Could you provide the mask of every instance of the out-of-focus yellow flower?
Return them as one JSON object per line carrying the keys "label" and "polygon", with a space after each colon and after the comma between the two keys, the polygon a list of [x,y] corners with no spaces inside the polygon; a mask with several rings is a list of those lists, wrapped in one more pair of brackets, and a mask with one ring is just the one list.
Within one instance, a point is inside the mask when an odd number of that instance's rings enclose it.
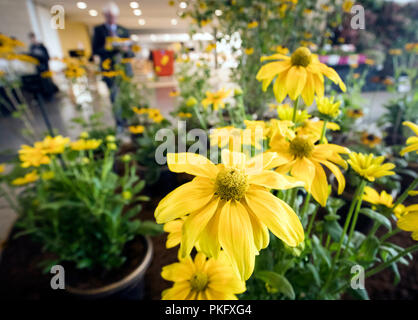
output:
{"label": "out-of-focus yellow flower", "polygon": [[325,12],[331,12],[332,8],[331,6],[324,4],[322,4],[321,7]]}
{"label": "out-of-focus yellow flower", "polygon": [[408,195],[411,196],[417,196],[418,194],[418,189],[417,191],[413,190],[412,190],[408,192]]}
{"label": "out-of-focus yellow flower", "polygon": [[84,131],[80,134],[80,138],[82,139],[86,139],[89,138],[89,133],[85,131]]}
{"label": "out-of-focus yellow flower", "polygon": [[126,200],[131,200],[132,198],[132,192],[130,191],[123,191],[122,194],[123,199]]}
{"label": "out-of-focus yellow flower", "polygon": [[169,96],[172,97],[178,97],[180,94],[180,92],[176,90],[173,90],[169,92]]}
{"label": "out-of-focus yellow flower", "polygon": [[81,139],[71,143],[71,149],[77,151],[88,150],[92,150],[96,149],[102,144],[102,140],[94,139],[87,139],[89,140],[83,139]]}
{"label": "out-of-focus yellow flower", "polygon": [[337,118],[340,113],[340,109],[339,109],[341,102],[342,101],[338,101],[334,102],[334,97],[326,98],[328,97],[325,97],[321,98],[316,98],[317,107],[319,112],[324,115],[328,116],[332,118]]}
{"label": "out-of-focus yellow flower", "polygon": [[361,138],[361,142],[366,145],[372,148],[381,143],[382,139],[379,137],[373,134],[367,132],[363,132]]}
{"label": "out-of-focus yellow flower", "polygon": [[4,164],[0,164],[0,174],[4,173],[5,171],[6,165]]}
{"label": "out-of-focus yellow flower", "polygon": [[132,45],[131,50],[135,53],[137,53],[141,51],[142,50],[141,46],[134,44],[136,45]]}
{"label": "out-of-focus yellow flower", "polygon": [[210,19],[203,19],[205,20],[201,20],[200,23],[201,26],[204,27],[210,23],[211,23],[212,20]]}
{"label": "out-of-focus yellow flower", "polygon": [[418,43],[407,43],[405,46],[405,50],[409,52],[413,51],[417,52],[418,50]]}
{"label": "out-of-focus yellow flower", "polygon": [[354,118],[356,119],[364,116],[364,114],[362,110],[358,109],[351,109],[347,111],[347,116],[352,117],[350,118]]}
{"label": "out-of-focus yellow flower", "polygon": [[50,180],[54,178],[55,176],[55,175],[54,171],[46,171],[41,173],[41,178],[44,180]]}
{"label": "out-of-focus yellow flower", "polygon": [[49,136],[45,137],[43,141],[39,142],[36,142],[34,146],[39,149],[43,150],[46,154],[59,154],[64,152],[65,148],[70,142],[70,138],[65,138],[60,135],[59,136],[53,137]]}
{"label": "out-of-focus yellow flower", "polygon": [[387,207],[388,208],[392,208],[393,206],[393,200],[392,196],[387,193],[386,191],[382,191],[380,194],[374,189],[368,186],[366,186],[364,190],[363,199],[365,201],[375,205],[382,205]]}
{"label": "out-of-focus yellow flower", "polygon": [[407,153],[414,151],[418,154],[418,125],[413,123],[409,121],[405,121],[404,123],[403,121],[403,125],[407,126],[411,129],[412,129],[416,136],[409,137],[406,142],[406,143],[408,146],[401,150],[400,154],[403,156],[404,155]]}
{"label": "out-of-focus yellow flower", "polygon": [[102,68],[105,70],[110,70],[112,65],[112,59],[108,58],[106,59],[102,62]]}
{"label": "out-of-focus yellow flower", "polygon": [[414,204],[409,206],[405,208],[405,213],[402,214],[399,219],[397,223],[398,227],[403,230],[406,231],[412,232],[412,238],[417,241],[418,241],[418,204]]}
{"label": "out-of-focus yellow flower", "polygon": [[223,148],[228,145],[232,149],[236,151],[240,151],[243,143],[242,140],[242,129],[231,126],[225,126],[227,127],[215,128],[211,129],[210,134],[210,143],[212,146],[217,144],[219,148]]}
{"label": "out-of-focus yellow flower", "polygon": [[308,48],[304,47],[300,47],[290,57],[280,54],[275,54],[269,57],[263,57],[262,60],[277,60],[279,61],[270,62],[261,67],[257,75],[257,80],[261,81],[263,91],[266,91],[271,82],[276,78],[273,88],[275,96],[278,102],[282,102],[287,95],[294,101],[300,95],[308,106],[313,103],[315,92],[318,97],[323,97],[324,93],[324,75],[340,86],[342,91],[346,91],[345,85],[335,70],[320,62],[317,55],[312,54]]}
{"label": "out-of-focus yellow flower", "polygon": [[[222,248],[237,275],[243,280],[249,279],[254,269],[255,256],[268,245],[269,239],[268,229],[289,246],[296,246],[304,240],[304,234],[302,226],[295,212],[284,202],[270,193],[269,189],[287,189],[302,185],[302,183],[291,177],[280,174],[270,170],[278,165],[282,161],[273,153],[265,153],[248,160],[243,153],[233,152],[224,149],[221,154],[222,164],[216,165],[206,158],[194,153],[167,154],[167,161],[169,169],[174,172],[184,172],[197,176],[192,181],[181,186],[170,193],[160,202],[155,211],[155,216],[157,223],[164,223],[186,216],[184,224],[180,250],[180,258],[186,258],[197,243],[202,252],[209,256],[216,258],[220,257]],[[174,275],[179,276],[176,271]]]}
{"label": "out-of-focus yellow flower", "polygon": [[[323,127],[324,123],[322,120],[316,121],[309,119],[308,119],[299,124],[299,125],[296,129],[297,134],[299,135],[308,136],[312,138],[312,139],[319,140],[321,137]],[[337,124],[333,122],[328,121],[325,127],[329,130],[336,131],[340,130],[340,126]],[[327,141],[326,137],[323,137],[324,141],[325,144]]]}
{"label": "out-of-focus yellow flower", "polygon": [[354,73],[353,76],[354,79],[358,79],[360,76],[360,74],[358,73]]}
{"label": "out-of-focus yellow flower", "polygon": [[211,43],[207,45],[205,49],[205,52],[209,52],[213,51],[216,47],[216,43]]}
{"label": "out-of-focus yellow flower", "polygon": [[163,268],[161,275],[165,280],[174,282],[174,286],[162,292],[162,300],[237,300],[236,294],[246,291],[245,282],[239,279],[232,268],[225,254],[221,253],[218,259],[210,258],[207,260],[205,254],[198,252],[193,262],[190,256],[176,263],[167,266]]}
{"label": "out-of-focus yellow flower", "polygon": [[225,104],[224,99],[225,99],[230,95],[231,91],[232,90],[228,90],[222,89],[220,91],[214,92],[207,91],[206,94],[206,98],[202,101],[202,105],[206,108],[211,105],[212,106],[214,110],[218,110],[220,108],[224,108]]}
{"label": "out-of-focus yellow flower", "polygon": [[169,6],[174,6],[175,5],[175,1],[173,0],[169,0],[171,1],[168,1]]}
{"label": "out-of-focus yellow flower", "polygon": [[[285,120],[292,121],[293,117],[294,108],[287,104],[282,104],[277,107],[277,111],[279,119],[281,120]],[[304,122],[306,120],[310,118],[310,117],[309,113],[305,110],[298,110],[297,109],[296,114],[295,122],[298,123]]]}
{"label": "out-of-focus yellow flower", "polygon": [[305,183],[305,188],[321,206],[325,206],[329,195],[327,177],[322,166],[327,167],[335,176],[338,182],[338,194],[342,193],[345,187],[345,179],[339,168],[333,163],[335,163],[347,170],[347,165],[340,155],[349,153],[349,149],[333,144],[314,144],[317,141],[308,136],[301,136],[297,135],[294,139],[288,140],[278,136],[274,136],[270,141],[270,151],[277,152],[277,154],[285,160],[283,164],[276,169],[279,173],[285,174],[290,172],[293,177]]}
{"label": "out-of-focus yellow flower", "polygon": [[391,163],[384,163],[385,157],[383,156],[375,157],[374,154],[367,154],[351,152],[349,155],[349,160],[347,161],[350,165],[353,170],[359,175],[368,180],[372,182],[377,178],[389,175],[393,175],[396,173],[390,170],[395,169],[395,165]]}
{"label": "out-of-focus yellow flower", "polygon": [[12,181],[12,185],[19,186],[25,185],[28,184],[35,182],[40,178],[35,170],[31,172],[26,174],[24,177],[18,178]]}
{"label": "out-of-focus yellow flower", "polygon": [[186,102],[186,106],[188,107],[192,107],[196,105],[198,102],[195,97],[189,97]]}
{"label": "out-of-focus yellow flower", "polygon": [[244,51],[246,55],[252,55],[254,52],[254,48],[245,48]]}
{"label": "out-of-focus yellow flower", "polygon": [[354,1],[352,0],[344,0],[343,5],[342,3],[342,8],[344,12],[349,13],[351,12],[351,9],[354,4]]}
{"label": "out-of-focus yellow flower", "polygon": [[185,112],[180,112],[176,115],[180,118],[191,118],[193,115],[191,113]]}
{"label": "out-of-focus yellow flower", "polygon": [[84,68],[77,66],[69,66],[64,72],[65,76],[70,79],[77,78],[84,76],[86,72]]}
{"label": "out-of-focus yellow flower", "polygon": [[132,108],[135,113],[139,115],[148,114],[149,110],[148,108],[142,108],[134,107]]}
{"label": "out-of-focus yellow flower", "polygon": [[247,27],[249,29],[253,29],[258,27],[258,23],[257,21],[253,21],[249,23],[248,22]]}
{"label": "out-of-focus yellow flower", "polygon": [[313,10],[309,9],[304,9],[303,12],[304,15],[310,16],[313,12]]}
{"label": "out-of-focus yellow flower", "polygon": [[279,45],[275,47],[274,46],[273,51],[275,51],[280,54],[287,55],[289,53],[289,49],[280,45]]}
{"label": "out-of-focus yellow flower", "polygon": [[140,134],[144,132],[145,131],[145,127],[141,125],[137,125],[139,126],[129,126],[129,131],[134,134]]}
{"label": "out-of-focus yellow flower", "polygon": [[41,148],[32,147],[27,145],[22,145],[21,149],[19,151],[19,158],[21,162],[22,162],[21,167],[25,168],[32,167],[38,167],[41,165],[45,164],[49,164],[51,160],[46,154],[46,152]]}
{"label": "out-of-focus yellow flower", "polygon": [[376,62],[372,59],[366,59],[365,62],[365,64],[370,65],[374,65],[375,63]]}
{"label": "out-of-focus yellow flower", "polygon": [[389,52],[389,54],[395,56],[400,55],[402,54],[402,50],[400,49],[390,49]]}

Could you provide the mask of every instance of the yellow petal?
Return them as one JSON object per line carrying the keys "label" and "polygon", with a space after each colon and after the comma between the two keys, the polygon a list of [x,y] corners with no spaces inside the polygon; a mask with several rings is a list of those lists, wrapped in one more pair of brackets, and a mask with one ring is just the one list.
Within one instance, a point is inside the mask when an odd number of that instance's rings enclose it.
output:
{"label": "yellow petal", "polygon": [[221,154],[222,162],[226,167],[236,168],[239,169],[243,170],[245,167],[246,162],[246,158],[245,154],[238,152],[231,152],[227,149],[223,149]]}
{"label": "yellow petal", "polygon": [[266,170],[257,174],[249,175],[249,183],[252,184],[263,186],[270,189],[280,189],[280,190],[293,188],[298,187],[303,187],[305,183],[301,181],[289,176],[283,175],[273,171],[268,171]]}
{"label": "yellow petal", "polygon": [[286,79],[286,85],[289,95],[289,97],[293,100],[295,100],[300,94],[301,96],[302,91],[305,86],[307,77],[307,73],[305,69],[305,68],[297,66],[293,66],[288,72]]}
{"label": "yellow petal", "polygon": [[338,194],[340,194],[344,191],[345,187],[345,180],[344,176],[338,167],[332,163],[328,161],[319,161],[323,164],[329,168],[336,178],[338,182]]}
{"label": "yellow petal", "polygon": [[215,178],[218,172],[218,170],[214,164],[210,160],[203,156],[193,153],[179,153],[175,154],[170,152],[167,156],[167,163],[170,171],[180,173],[184,172],[196,176],[200,176],[210,178]]}
{"label": "yellow petal", "polygon": [[328,184],[327,180],[326,175],[323,168],[318,164],[314,162],[315,168],[315,176],[312,183],[311,189],[311,193],[315,200],[323,206],[327,205],[326,204],[329,192],[328,189]]}
{"label": "yellow petal", "polygon": [[309,159],[305,158],[301,158],[296,160],[291,169],[291,173],[293,177],[297,178],[297,179],[305,182],[305,186],[306,190],[310,192],[312,183],[315,176],[315,167],[314,165]]}

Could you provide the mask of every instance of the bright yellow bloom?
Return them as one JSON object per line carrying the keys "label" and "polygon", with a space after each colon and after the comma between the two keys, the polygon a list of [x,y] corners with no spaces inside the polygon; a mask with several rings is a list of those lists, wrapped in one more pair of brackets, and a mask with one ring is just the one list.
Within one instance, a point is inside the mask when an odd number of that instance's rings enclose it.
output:
{"label": "bright yellow bloom", "polygon": [[384,156],[376,157],[372,154],[367,154],[351,152],[349,155],[350,160],[349,158],[348,162],[353,170],[358,174],[368,180],[372,182],[377,178],[389,175],[393,175],[395,174],[392,170],[396,165],[389,163],[382,164],[385,158]]}
{"label": "bright yellow bloom", "polygon": [[[302,123],[296,129],[297,134],[300,135],[308,136],[315,140],[319,140],[321,136],[324,123],[325,122],[321,120],[317,121],[308,119],[309,120],[306,120]],[[333,131],[336,131],[340,130],[340,126],[337,124],[333,122],[328,121],[326,125],[326,128]],[[326,137],[324,137],[324,143],[328,142],[327,141]]]}
{"label": "bright yellow bloom", "polygon": [[418,125],[413,123],[409,121],[405,121],[404,123],[403,121],[403,125],[407,126],[411,129],[412,129],[416,136],[409,137],[406,142],[406,143],[408,146],[401,150],[400,154],[403,156],[404,155],[407,153],[414,151],[418,154]]}
{"label": "bright yellow bloom", "polygon": [[408,195],[413,196],[417,196],[418,194],[418,190],[414,191],[415,190],[412,190],[408,192]]}
{"label": "bright yellow bloom", "polygon": [[245,48],[244,51],[246,55],[252,55],[254,52],[254,48]]}
{"label": "bright yellow bloom", "polygon": [[219,148],[223,148],[227,145],[234,148],[233,150],[237,151],[241,151],[242,139],[242,129],[231,126],[226,126],[228,127],[214,128],[210,130],[210,143],[212,146],[217,144]]}
{"label": "bright yellow bloom", "polygon": [[351,11],[352,6],[354,5],[354,1],[352,0],[344,0],[343,4],[342,5],[343,11],[347,13],[350,13]]}
{"label": "bright yellow bloom", "polygon": [[31,172],[26,174],[24,177],[18,178],[12,181],[12,185],[19,186],[24,185],[35,182],[36,181],[40,178],[35,170]]}
{"label": "bright yellow bloom", "polygon": [[272,50],[275,51],[280,54],[287,55],[289,53],[289,49],[280,45],[273,47]]}
{"label": "bright yellow bloom", "polygon": [[210,43],[210,45],[209,43],[205,49],[205,52],[209,52],[208,53],[212,51],[216,48],[216,43]]}
{"label": "bright yellow bloom", "polygon": [[247,26],[248,29],[253,29],[257,27],[258,27],[258,23],[257,21],[253,21],[247,24]]}
{"label": "bright yellow bloom", "polygon": [[105,70],[110,70],[111,68],[112,63],[112,59],[109,58],[105,59],[102,63],[102,68]]}
{"label": "bright yellow bloom", "polygon": [[140,115],[147,114],[148,114],[149,110],[148,108],[142,108],[134,107],[132,108],[134,112]]}
{"label": "bright yellow bloom", "polygon": [[389,208],[393,208],[393,200],[392,196],[387,193],[386,191],[382,191],[380,194],[374,189],[368,186],[366,186],[364,190],[363,199],[365,201],[375,205],[383,205]]}
{"label": "bright yellow bloom", "polygon": [[129,131],[134,134],[140,134],[144,132],[145,128],[144,126],[140,125],[136,126],[129,126]]}
{"label": "bright yellow bloom", "polygon": [[53,137],[49,136],[45,137],[43,141],[34,143],[35,148],[41,149],[47,154],[60,154],[64,152],[65,148],[70,142],[70,138],[65,138],[60,135],[59,136]]}
{"label": "bright yellow bloom", "polygon": [[[279,106],[278,105],[277,110],[278,116],[280,120],[283,120],[292,121],[293,118],[294,108],[290,106],[287,104],[283,104]],[[300,123],[310,118],[310,117],[309,113],[305,110],[301,110],[299,108],[296,112],[296,116],[295,121],[296,123]]]}
{"label": "bright yellow bloom", "polygon": [[279,60],[274,62],[270,62],[261,67],[257,75],[257,80],[261,81],[263,91],[266,91],[271,82],[276,78],[273,88],[274,93],[276,98],[279,103],[283,101],[287,95],[293,100],[300,96],[308,106],[312,104],[314,99],[314,94],[321,98],[324,94],[324,75],[340,86],[342,91],[346,91],[345,85],[335,70],[320,62],[317,55],[311,53],[309,49],[305,47],[299,47],[290,57],[282,54],[275,54],[269,57],[263,57],[261,61],[268,60]]}
{"label": "bright yellow bloom", "polygon": [[362,135],[361,139],[362,143],[372,148],[381,143],[382,139],[380,137],[373,135],[375,134],[370,134],[366,132],[363,132]]}
{"label": "bright yellow bloom", "polygon": [[38,167],[41,165],[50,163],[50,159],[46,154],[46,153],[43,149],[39,148],[31,147],[26,145],[22,145],[21,149],[19,151],[19,158],[22,163],[21,165],[23,168],[27,168],[32,166],[34,167]]}
{"label": "bright yellow bloom", "polygon": [[414,204],[414,205],[407,206],[405,210],[406,211],[399,219],[397,223],[398,227],[403,230],[406,231],[412,232],[412,238],[417,241],[418,241],[418,204]]}
{"label": "bright yellow bloom", "polygon": [[329,194],[327,177],[322,166],[327,167],[335,176],[338,182],[338,194],[341,194],[345,188],[345,179],[339,168],[333,163],[335,163],[347,170],[347,165],[340,155],[349,153],[349,149],[333,144],[314,144],[319,138],[314,139],[308,136],[301,136],[297,135],[294,139],[290,140],[284,138],[276,135],[270,140],[270,151],[276,152],[281,158],[285,159],[284,163],[275,170],[283,174],[290,172],[292,176],[301,181],[305,182],[305,188],[314,198],[319,203],[325,207]]}
{"label": "bright yellow bloom", "polygon": [[85,139],[89,138],[89,133],[85,131],[84,131],[80,134],[80,138]]}
{"label": "bright yellow bloom", "polygon": [[228,90],[222,89],[216,92],[211,92],[207,91],[206,94],[206,98],[202,100],[202,104],[206,109],[211,104],[214,110],[218,110],[220,108],[224,108],[225,106],[224,100],[228,97],[232,90]]}
{"label": "bright yellow bloom", "polygon": [[328,97],[318,98],[317,96],[316,101],[318,110],[321,114],[326,115],[332,118],[336,118],[339,115],[340,111],[339,106],[340,108],[341,101],[334,102],[334,97],[326,98]]}
{"label": "bright yellow bloom", "polygon": [[188,107],[192,107],[196,105],[199,102],[195,99],[197,98],[191,97],[189,97],[186,102],[186,106]]}
{"label": "bright yellow bloom", "polygon": [[188,256],[196,243],[207,256],[217,258],[221,249],[223,249],[237,274],[243,279],[249,279],[254,269],[255,257],[261,249],[265,248],[269,242],[269,230],[289,246],[296,246],[304,240],[304,234],[302,226],[295,212],[284,202],[270,193],[268,189],[287,189],[304,185],[298,180],[269,170],[283,163],[281,159],[274,153],[265,153],[248,160],[244,154],[223,149],[221,154],[222,164],[216,165],[206,158],[192,153],[167,154],[167,162],[170,170],[179,173],[184,172],[197,176],[190,182],[183,185],[172,192],[161,201],[155,211],[156,223],[165,223],[186,216],[184,224],[180,250],[180,255],[183,259]]}
{"label": "bright yellow bloom", "polygon": [[92,150],[96,149],[101,145],[102,141],[103,140],[94,139],[84,140],[86,139],[81,139],[77,141],[71,143],[71,149],[74,150],[78,151],[87,150]]}
{"label": "bright yellow bloom", "polygon": [[163,268],[161,275],[165,280],[174,282],[174,286],[162,292],[162,300],[237,300],[236,294],[242,293],[246,290],[245,283],[239,279],[230,265],[223,251],[217,260],[213,258],[207,259],[205,255],[200,252],[196,254],[194,262],[190,256],[178,262],[167,266]]}

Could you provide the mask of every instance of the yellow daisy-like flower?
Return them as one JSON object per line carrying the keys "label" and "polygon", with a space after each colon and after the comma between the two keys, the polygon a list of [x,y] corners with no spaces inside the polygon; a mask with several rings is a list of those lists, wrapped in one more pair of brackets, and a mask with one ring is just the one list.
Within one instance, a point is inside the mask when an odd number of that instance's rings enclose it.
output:
{"label": "yellow daisy-like flower", "polygon": [[25,168],[32,167],[38,167],[41,165],[45,164],[49,164],[51,160],[46,154],[46,152],[41,148],[31,147],[27,145],[22,145],[21,149],[19,151],[19,158],[21,162],[22,162],[21,167]]}
{"label": "yellow daisy-like flower", "polygon": [[209,139],[210,137],[210,143],[212,146],[217,145],[220,149],[228,145],[233,147],[237,151],[241,150],[242,140],[242,129],[231,126],[216,128],[211,129]]}
{"label": "yellow daisy-like flower", "polygon": [[393,175],[396,173],[390,170],[395,169],[395,165],[391,163],[382,164],[386,157],[382,156],[376,157],[372,154],[367,154],[351,152],[349,155],[349,159],[348,162],[353,170],[358,174],[368,180],[372,182],[377,178],[389,175]]}
{"label": "yellow daisy-like flower", "polygon": [[228,90],[222,89],[216,92],[211,92],[207,91],[206,94],[206,98],[202,101],[202,105],[206,108],[211,105],[213,105],[212,106],[214,110],[218,110],[220,108],[224,108],[225,104],[224,99],[225,99],[230,95],[231,91],[232,90]]}
{"label": "yellow daisy-like flower", "polygon": [[129,126],[129,128],[128,128],[131,133],[136,134],[140,134],[144,132],[145,131],[145,127],[141,125],[137,125],[139,126]]}
{"label": "yellow daisy-like flower", "polygon": [[149,110],[148,108],[143,108],[133,107],[132,109],[135,113],[140,115],[147,114],[148,114]]}
{"label": "yellow daisy-like flower", "polygon": [[254,52],[254,48],[245,48],[244,51],[246,55],[252,55]]}
{"label": "yellow daisy-like flower", "polygon": [[0,164],[0,174],[3,173],[4,173],[6,166],[5,164]]}
{"label": "yellow daisy-like flower", "polygon": [[[324,121],[320,120],[318,121],[307,119],[309,120],[306,120],[302,123],[296,128],[296,133],[299,135],[309,136],[313,139],[318,141],[321,137]],[[329,130],[336,131],[340,130],[340,126],[334,122],[330,122],[328,121],[325,127]],[[327,141],[326,137],[323,137],[324,141],[325,144]]]}
{"label": "yellow daisy-like flower", "polygon": [[210,43],[210,45],[209,43],[205,49],[205,52],[209,53],[209,52],[213,51],[216,47],[216,43]]}
{"label": "yellow daisy-like flower", "polygon": [[249,23],[248,22],[247,27],[249,29],[253,29],[258,27],[258,23],[257,21],[253,21]]}
{"label": "yellow daisy-like flower", "polygon": [[37,148],[44,150],[46,154],[60,154],[64,152],[65,148],[70,142],[70,138],[65,138],[60,135],[55,137],[47,136],[44,140],[40,142],[36,142],[34,146]]}
{"label": "yellow daisy-like flower", "polygon": [[328,97],[318,98],[317,96],[316,101],[318,110],[321,114],[334,118],[338,117],[338,116],[340,112],[339,106],[340,108],[341,101],[334,102],[334,97],[326,98]]}
{"label": "yellow daisy-like flower", "polygon": [[346,91],[345,85],[335,70],[320,62],[317,55],[311,53],[309,49],[305,47],[299,47],[290,57],[282,54],[275,54],[269,57],[263,57],[261,61],[268,60],[277,60],[279,61],[270,62],[261,67],[257,75],[257,80],[261,81],[263,91],[266,91],[271,82],[276,78],[273,88],[275,96],[278,102],[282,102],[288,94],[293,101],[300,95],[308,106],[313,103],[315,92],[318,97],[323,97],[324,93],[324,75],[340,86],[342,91]]}
{"label": "yellow daisy-like flower", "polygon": [[344,12],[349,13],[351,12],[351,9],[354,4],[354,1],[352,0],[344,0],[343,5],[342,3],[342,8]]}
{"label": "yellow daisy-like flower", "polygon": [[[292,121],[293,118],[294,108],[287,104],[284,104],[277,107],[277,111],[279,119],[282,120]],[[303,122],[311,117],[307,111],[305,110],[297,110],[296,113],[295,123],[299,123]]]}
{"label": "yellow daisy-like flower", "polygon": [[322,144],[314,145],[319,138],[313,138],[309,136],[297,136],[291,140],[275,135],[270,142],[270,151],[276,152],[281,158],[285,159],[284,163],[275,170],[283,174],[290,172],[292,176],[301,181],[305,182],[305,188],[314,198],[320,205],[325,206],[329,195],[327,177],[325,171],[322,166],[327,167],[335,176],[338,182],[338,194],[341,194],[345,188],[345,179],[339,168],[335,164],[339,165],[347,170],[347,165],[340,155],[349,153],[349,149],[333,144]]}
{"label": "yellow daisy-like flower", "polygon": [[95,139],[91,139],[85,140],[86,139],[81,139],[77,141],[71,143],[71,149],[74,150],[78,151],[87,150],[92,150],[96,149],[102,144],[102,140]]}
{"label": "yellow daisy-like flower", "polygon": [[372,204],[377,205],[383,205],[389,208],[393,208],[393,200],[392,196],[387,193],[386,191],[382,191],[380,194],[374,189],[368,186],[367,185],[364,189],[363,200]]}
{"label": "yellow daisy-like flower", "polygon": [[19,186],[25,185],[28,184],[35,182],[40,178],[35,170],[31,172],[26,174],[24,177],[18,178],[12,181],[12,185]]}
{"label": "yellow daisy-like flower", "polygon": [[403,156],[404,155],[407,153],[414,151],[418,154],[418,125],[413,123],[409,121],[405,121],[404,123],[403,121],[403,125],[407,126],[411,129],[412,129],[416,136],[409,137],[406,142],[406,143],[408,146],[401,150],[400,154]]}
{"label": "yellow daisy-like flower", "polygon": [[401,216],[400,217],[397,223],[398,227],[403,230],[406,231],[412,232],[412,238],[417,241],[418,241],[418,204],[414,204],[409,206],[405,208],[405,213]]}
{"label": "yellow daisy-like flower", "polygon": [[172,192],[161,201],[155,211],[156,223],[165,223],[186,216],[184,224],[180,250],[180,255],[183,259],[188,256],[194,246],[198,243],[200,249],[208,256],[217,258],[222,247],[237,274],[243,279],[249,279],[254,269],[255,257],[261,249],[265,248],[269,242],[269,230],[288,245],[293,247],[304,241],[304,233],[301,223],[292,208],[269,192],[269,189],[287,189],[304,185],[298,180],[269,170],[283,163],[281,159],[274,153],[265,153],[248,160],[243,153],[233,152],[223,149],[221,155],[222,163],[216,165],[206,158],[199,155],[190,153],[168,154],[166,160],[171,171],[180,173],[184,172],[196,176],[192,181],[183,185]]}
{"label": "yellow daisy-like flower", "polygon": [[246,290],[245,283],[239,279],[230,265],[224,253],[220,254],[218,259],[211,258],[207,259],[205,254],[198,252],[194,260],[189,256],[177,263],[172,264],[163,268],[161,275],[165,280],[174,282],[174,286],[162,292],[162,300],[237,300],[236,294],[242,293]]}
{"label": "yellow daisy-like flower", "polygon": [[361,138],[361,142],[366,145],[372,148],[381,143],[382,139],[376,135],[365,132],[363,132]]}

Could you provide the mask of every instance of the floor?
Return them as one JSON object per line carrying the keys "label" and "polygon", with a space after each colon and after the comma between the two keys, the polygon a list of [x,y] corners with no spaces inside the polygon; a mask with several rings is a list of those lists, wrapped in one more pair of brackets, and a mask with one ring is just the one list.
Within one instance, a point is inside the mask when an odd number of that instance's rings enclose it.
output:
{"label": "floor", "polygon": [[[79,88],[75,88],[75,92],[80,89],[81,93],[77,95],[80,100],[76,103],[81,103],[82,107],[76,108],[74,102],[68,93],[70,88],[64,84],[60,85],[60,93],[51,101],[45,103],[45,108],[53,127],[59,134],[73,138],[77,137],[81,131],[81,127],[71,122],[71,119],[82,116],[86,118],[95,111],[103,111],[105,115],[103,120],[110,125],[114,124],[109,101],[107,89],[102,82],[87,84],[93,93],[94,97],[82,95],[83,90]],[[22,144],[26,143],[21,134],[22,124],[21,120],[10,117],[4,118],[0,118],[0,163],[7,161],[14,157]],[[367,123],[372,123],[385,111],[382,107],[392,96],[386,92],[372,92],[363,94],[367,105],[369,105],[369,111],[363,120]],[[153,88],[152,106],[159,108],[166,117],[173,108],[175,98],[170,97],[169,92],[174,88],[169,86],[159,86]],[[14,212],[8,208],[4,200],[0,198],[0,245],[7,237],[8,233],[16,218]],[[38,107],[35,107],[35,101],[30,101],[34,106],[32,109],[36,133],[41,136],[48,130],[44,122]]]}

